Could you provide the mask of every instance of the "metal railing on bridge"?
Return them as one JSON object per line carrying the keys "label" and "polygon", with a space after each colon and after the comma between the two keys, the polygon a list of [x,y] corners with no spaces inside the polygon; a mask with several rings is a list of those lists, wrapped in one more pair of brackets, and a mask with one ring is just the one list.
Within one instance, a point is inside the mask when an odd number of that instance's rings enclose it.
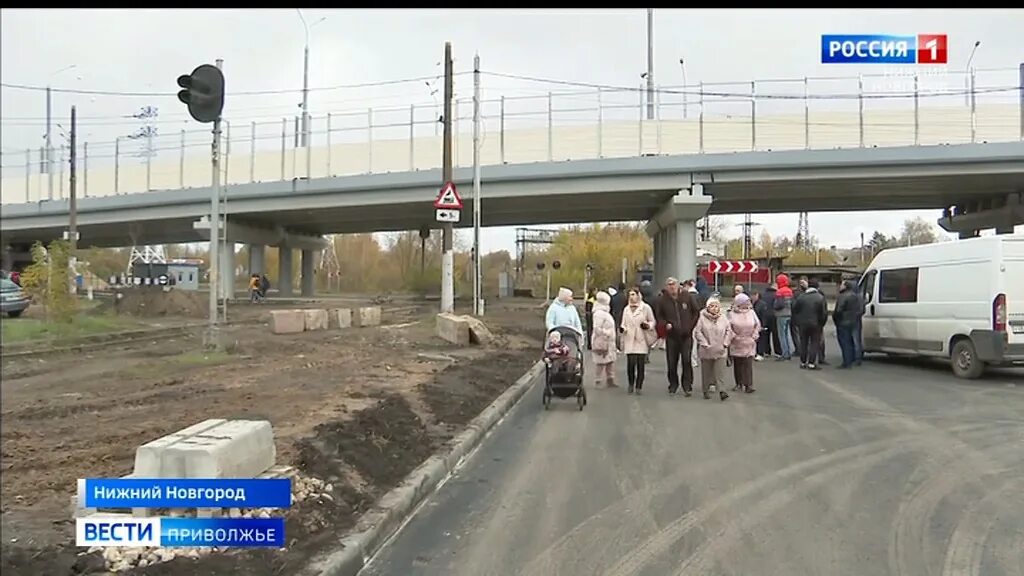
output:
{"label": "metal railing on bridge", "polygon": [[[502,97],[482,100],[482,165],[674,154],[1010,141],[1024,140],[1024,105],[1016,69],[995,69],[958,73],[781,79],[661,87],[655,91],[653,117],[649,117],[646,88],[585,86],[534,96]],[[224,182],[233,184],[440,168],[441,162],[440,102],[408,106],[342,111],[311,117],[307,147],[302,147],[299,117],[244,124],[225,119],[222,139]],[[208,186],[210,137],[209,130],[184,131],[154,136],[149,152],[139,159],[136,142],[123,137],[111,142],[83,142],[78,150],[80,195],[89,197]],[[45,148],[2,155],[2,200],[4,204],[63,199],[68,192],[68,149],[55,148],[49,177]],[[454,101],[454,160],[457,167],[472,165],[472,100],[459,98]]]}

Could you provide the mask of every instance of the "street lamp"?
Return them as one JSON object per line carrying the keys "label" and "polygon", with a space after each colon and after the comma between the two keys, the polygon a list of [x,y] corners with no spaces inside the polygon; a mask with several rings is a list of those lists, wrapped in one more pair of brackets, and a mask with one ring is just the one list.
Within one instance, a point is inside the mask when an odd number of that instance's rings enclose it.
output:
{"label": "street lamp", "polygon": [[[71,64],[60,69],[50,74],[47,81],[46,92],[46,123],[45,144],[47,152],[46,155],[46,168],[48,183],[48,198],[52,200],[53,196],[53,181],[52,174],[53,150],[51,141],[52,119],[52,101],[50,81],[60,73],[76,68],[78,64]],[[78,79],[82,79],[79,75]]]}
{"label": "street lamp", "polygon": [[297,8],[297,12],[303,24],[305,32],[304,63],[303,92],[302,102],[300,106],[302,110],[301,145],[308,148],[309,132],[308,93],[309,41],[309,33],[311,28],[324,21],[327,17],[322,17],[311,25],[307,24],[301,10]]}
{"label": "street lamp", "polygon": [[688,113],[688,106],[687,83],[686,73],[685,62],[684,58],[680,58],[679,63],[681,68],[683,81],[683,116],[684,120],[687,119]]}
{"label": "street lamp", "polygon": [[971,82],[973,76],[972,65],[973,59],[977,50],[980,45],[980,40],[976,40],[968,59],[966,68],[965,85],[965,104],[970,105],[974,95],[974,87]]}

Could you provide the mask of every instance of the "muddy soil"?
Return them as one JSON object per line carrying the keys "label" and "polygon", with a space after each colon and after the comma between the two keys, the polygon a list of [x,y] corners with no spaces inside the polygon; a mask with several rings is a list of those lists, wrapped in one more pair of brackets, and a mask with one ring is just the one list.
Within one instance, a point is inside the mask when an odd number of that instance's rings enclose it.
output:
{"label": "muddy soil", "polygon": [[[433,318],[406,307],[402,313],[385,313],[386,327],[271,337],[261,325],[236,326],[223,331],[230,354],[203,354],[199,335],[40,359],[4,361],[2,416],[2,510],[3,546],[0,568],[4,574],[79,574],[102,570],[101,558],[74,547],[70,503],[77,478],[120,476],[131,472],[136,446],[207,418],[267,418],[274,427],[279,464],[293,464],[303,473],[331,483],[330,499],[303,502],[287,513],[287,552],[242,550],[206,556],[198,560],[182,558],[131,572],[139,574],[289,574],[326,546],[336,543],[374,501],[409,473],[528,369],[539,355],[542,314],[495,307],[487,317],[498,338],[489,348],[458,349],[434,337]],[[237,308],[235,313],[258,317],[266,311]]]}

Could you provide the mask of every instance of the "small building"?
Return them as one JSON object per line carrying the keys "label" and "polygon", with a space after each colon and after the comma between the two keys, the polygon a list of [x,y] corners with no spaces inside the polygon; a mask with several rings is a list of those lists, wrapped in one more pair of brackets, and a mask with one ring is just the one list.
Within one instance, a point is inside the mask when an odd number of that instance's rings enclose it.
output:
{"label": "small building", "polygon": [[167,273],[176,288],[186,290],[198,290],[199,285],[200,271],[199,264],[188,262],[167,263]]}

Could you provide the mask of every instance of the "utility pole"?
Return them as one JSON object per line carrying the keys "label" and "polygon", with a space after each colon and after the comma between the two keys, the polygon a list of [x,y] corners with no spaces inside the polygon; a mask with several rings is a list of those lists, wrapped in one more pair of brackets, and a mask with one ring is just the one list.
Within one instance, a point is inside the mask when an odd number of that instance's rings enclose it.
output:
{"label": "utility pole", "polygon": [[482,278],[480,245],[481,203],[480,131],[481,114],[480,89],[480,56],[476,54],[474,60],[474,91],[473,161],[474,169],[473,192],[473,215],[474,237],[473,247],[474,287],[474,315],[478,316],[482,315]]}
{"label": "utility pole", "polygon": [[[452,140],[452,108],[453,86],[453,65],[450,42],[446,42],[444,54],[444,72],[445,78],[443,112],[443,151],[442,186],[452,181],[453,175]],[[442,284],[441,311],[445,313],[454,313],[453,230],[453,224],[445,221],[442,225]]]}
{"label": "utility pole", "polygon": [[[76,150],[77,146],[76,121],[76,108],[73,104],[71,108],[70,145],[70,169],[69,192],[69,213],[70,217],[69,228],[69,264],[73,271],[75,270],[77,253],[77,210],[76,187]],[[73,275],[71,286],[71,292],[75,294],[77,287],[77,280]]]}
{"label": "utility pole", "polygon": [[653,53],[653,8],[647,8],[647,58],[648,62],[647,73],[647,120],[654,120],[654,76]]}

